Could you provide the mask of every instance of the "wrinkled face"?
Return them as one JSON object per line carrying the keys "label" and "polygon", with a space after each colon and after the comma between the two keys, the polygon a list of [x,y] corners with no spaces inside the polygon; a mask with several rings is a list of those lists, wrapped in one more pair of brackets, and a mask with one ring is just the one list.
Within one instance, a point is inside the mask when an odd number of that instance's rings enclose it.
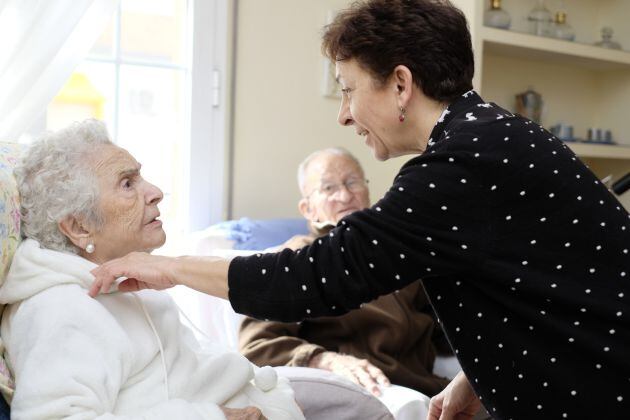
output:
{"label": "wrinkled face", "polygon": [[306,198],[308,210],[304,214],[310,221],[317,222],[329,221],[335,224],[348,214],[369,207],[369,192],[362,169],[351,159],[346,156],[325,153],[312,160],[306,169],[304,187],[304,194]]}
{"label": "wrinkled face", "polygon": [[140,174],[140,164],[125,150],[113,145],[107,145],[98,149],[95,155],[93,166],[99,185],[99,207],[105,223],[100,229],[89,237],[96,247],[91,259],[98,261],[106,261],[123,256],[132,251],[151,251],[163,245],[166,237],[161,222],[157,218],[160,214],[157,206],[163,197],[161,190],[143,179]]}
{"label": "wrinkled face", "polygon": [[355,127],[356,133],[364,137],[366,145],[371,148],[376,159],[383,160],[405,153],[396,142],[401,126],[399,119],[400,111],[397,103],[396,86],[392,81],[380,86],[376,83],[372,76],[359,65],[355,59],[336,61],[336,75],[342,89],[342,101],[338,116],[338,120],[341,125]]}

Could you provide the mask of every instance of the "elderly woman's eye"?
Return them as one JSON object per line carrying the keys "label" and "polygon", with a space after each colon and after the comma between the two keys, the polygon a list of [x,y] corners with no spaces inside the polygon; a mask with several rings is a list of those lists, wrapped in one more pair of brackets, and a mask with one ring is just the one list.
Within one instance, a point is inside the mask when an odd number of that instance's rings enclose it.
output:
{"label": "elderly woman's eye", "polygon": [[133,183],[131,179],[127,178],[126,178],[121,181],[121,184],[124,189],[128,189],[132,187]]}
{"label": "elderly woman's eye", "polygon": [[349,95],[349,94],[351,91],[351,89],[349,88],[342,88],[341,90],[342,94]]}

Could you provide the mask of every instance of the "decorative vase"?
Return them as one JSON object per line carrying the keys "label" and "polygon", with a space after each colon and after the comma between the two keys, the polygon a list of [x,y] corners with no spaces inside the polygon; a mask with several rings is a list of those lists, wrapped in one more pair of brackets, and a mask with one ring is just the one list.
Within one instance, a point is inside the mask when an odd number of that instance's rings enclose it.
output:
{"label": "decorative vase", "polygon": [[595,43],[594,45],[606,48],[613,49],[621,49],[621,45],[617,42],[612,40],[613,29],[609,27],[603,27],[601,31],[602,36],[602,40]]}
{"label": "decorative vase", "polygon": [[503,29],[509,29],[511,22],[511,17],[506,11],[501,8],[501,0],[490,0],[490,8],[484,12],[484,25],[486,26]]}
{"label": "decorative vase", "polygon": [[556,13],[554,21],[551,27],[550,35],[555,38],[561,39],[569,41],[574,41],[575,37],[575,32],[571,26],[566,22],[566,13],[560,11]]}
{"label": "decorative vase", "polygon": [[521,115],[539,124],[540,124],[543,105],[542,96],[531,88],[533,87],[528,87],[528,89],[524,92],[516,95],[516,112]]}
{"label": "decorative vase", "polygon": [[527,18],[529,22],[529,29],[530,33],[540,36],[548,36],[552,20],[552,15],[548,9],[546,8],[544,0],[538,0],[536,5],[530,12]]}

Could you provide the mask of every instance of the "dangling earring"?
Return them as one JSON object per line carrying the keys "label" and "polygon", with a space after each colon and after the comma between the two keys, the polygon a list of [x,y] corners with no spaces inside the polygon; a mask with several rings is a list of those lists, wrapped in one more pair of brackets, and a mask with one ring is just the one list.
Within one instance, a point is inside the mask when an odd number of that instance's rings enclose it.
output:
{"label": "dangling earring", "polygon": [[86,247],[85,250],[87,253],[91,254],[93,253],[95,249],[95,245],[94,244],[90,242]]}
{"label": "dangling earring", "polygon": [[405,115],[406,111],[404,107],[402,107],[401,105],[400,110],[399,120],[401,123],[405,121]]}

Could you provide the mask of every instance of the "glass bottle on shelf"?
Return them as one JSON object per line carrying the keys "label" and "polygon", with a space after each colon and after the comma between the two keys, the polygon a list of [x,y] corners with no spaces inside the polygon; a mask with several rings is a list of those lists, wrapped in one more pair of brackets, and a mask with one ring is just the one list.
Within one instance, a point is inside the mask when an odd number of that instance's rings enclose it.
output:
{"label": "glass bottle on shelf", "polygon": [[613,29],[609,27],[603,27],[601,31],[602,36],[602,40],[595,43],[594,45],[606,48],[613,49],[621,49],[621,45],[617,42],[612,40]]}
{"label": "glass bottle on shelf", "polygon": [[511,22],[511,17],[505,10],[501,8],[501,0],[490,0],[490,8],[484,12],[484,25],[486,26],[498,28],[503,29],[509,29]]}
{"label": "glass bottle on shelf", "polygon": [[520,93],[515,96],[516,102],[516,112],[521,115],[539,124],[540,124],[543,105],[542,95],[537,92],[530,85],[525,92]]}
{"label": "glass bottle on shelf", "polygon": [[560,11],[556,13],[554,21],[551,27],[550,35],[555,38],[571,41],[575,40],[575,32],[571,26],[566,22],[566,16],[567,16],[565,12]]}
{"label": "glass bottle on shelf", "polygon": [[535,35],[542,36],[548,36],[552,20],[552,15],[545,5],[545,0],[538,0],[536,5],[530,12],[527,18],[529,22],[529,32]]}

